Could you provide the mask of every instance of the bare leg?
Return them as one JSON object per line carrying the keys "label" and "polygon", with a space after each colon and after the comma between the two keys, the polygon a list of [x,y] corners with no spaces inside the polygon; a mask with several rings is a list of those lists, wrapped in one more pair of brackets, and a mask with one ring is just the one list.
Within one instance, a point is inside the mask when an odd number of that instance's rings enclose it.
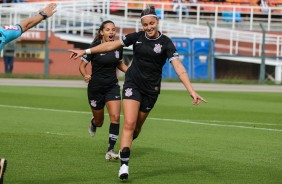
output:
{"label": "bare leg", "polygon": [[114,100],[112,101],[108,101],[106,104],[106,106],[108,110],[109,114],[110,122],[115,124],[119,124],[120,120],[120,111],[121,101],[119,100]]}
{"label": "bare leg", "polygon": [[124,121],[124,124],[122,129],[121,140],[120,146],[121,150],[125,147],[130,148],[132,143],[134,129],[135,129],[138,116],[139,109],[140,105],[140,102],[133,100],[128,99],[124,99],[123,102]]}

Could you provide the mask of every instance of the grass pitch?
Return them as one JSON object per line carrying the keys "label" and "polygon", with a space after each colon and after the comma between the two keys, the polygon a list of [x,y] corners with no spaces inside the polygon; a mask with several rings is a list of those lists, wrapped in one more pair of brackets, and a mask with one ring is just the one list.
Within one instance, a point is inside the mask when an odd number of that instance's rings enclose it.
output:
{"label": "grass pitch", "polygon": [[[270,184],[277,184],[282,182],[282,94],[278,93],[218,92],[199,92],[209,103],[192,106],[190,96],[184,91],[168,91],[162,90],[160,97],[145,124],[139,138],[133,143],[129,171],[129,180],[125,183],[148,184],[163,183],[227,184],[259,183]],[[91,115],[87,100],[85,89],[71,88],[31,87],[22,87],[0,86],[0,157],[5,157],[8,161],[8,166],[5,178],[5,183],[10,184],[97,184],[121,183],[118,178],[119,161],[105,161],[104,156],[107,148],[109,120],[106,113],[104,126],[98,130],[94,138],[89,136],[87,130]],[[115,149],[119,149],[119,141]]]}

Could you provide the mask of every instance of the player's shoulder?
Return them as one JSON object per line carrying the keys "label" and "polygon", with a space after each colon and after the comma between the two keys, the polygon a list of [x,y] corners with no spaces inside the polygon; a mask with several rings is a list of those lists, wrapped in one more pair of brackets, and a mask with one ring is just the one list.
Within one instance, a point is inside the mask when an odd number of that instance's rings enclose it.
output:
{"label": "player's shoulder", "polygon": [[127,34],[132,36],[139,37],[145,35],[145,32],[144,31],[140,31],[138,32],[134,32]]}
{"label": "player's shoulder", "polygon": [[160,34],[160,39],[167,41],[171,41],[171,39],[169,37],[162,33],[160,33],[161,35]]}

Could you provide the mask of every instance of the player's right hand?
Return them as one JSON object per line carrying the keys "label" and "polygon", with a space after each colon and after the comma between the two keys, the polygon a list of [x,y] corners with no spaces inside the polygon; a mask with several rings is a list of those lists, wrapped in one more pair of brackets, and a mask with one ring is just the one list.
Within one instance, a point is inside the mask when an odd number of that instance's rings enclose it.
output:
{"label": "player's right hand", "polygon": [[76,59],[84,55],[85,55],[85,50],[78,50],[70,49],[67,51],[71,52],[70,59]]}

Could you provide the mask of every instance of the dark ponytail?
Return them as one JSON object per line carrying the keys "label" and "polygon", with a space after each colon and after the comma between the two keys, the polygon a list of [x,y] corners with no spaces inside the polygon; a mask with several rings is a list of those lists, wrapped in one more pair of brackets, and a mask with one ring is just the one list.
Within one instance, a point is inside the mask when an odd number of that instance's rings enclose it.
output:
{"label": "dark ponytail", "polygon": [[108,23],[111,23],[115,25],[113,21],[109,20],[107,20],[103,22],[100,26],[98,30],[94,39],[91,44],[92,45],[97,41],[102,39],[103,36],[99,33],[106,27],[104,26]]}

